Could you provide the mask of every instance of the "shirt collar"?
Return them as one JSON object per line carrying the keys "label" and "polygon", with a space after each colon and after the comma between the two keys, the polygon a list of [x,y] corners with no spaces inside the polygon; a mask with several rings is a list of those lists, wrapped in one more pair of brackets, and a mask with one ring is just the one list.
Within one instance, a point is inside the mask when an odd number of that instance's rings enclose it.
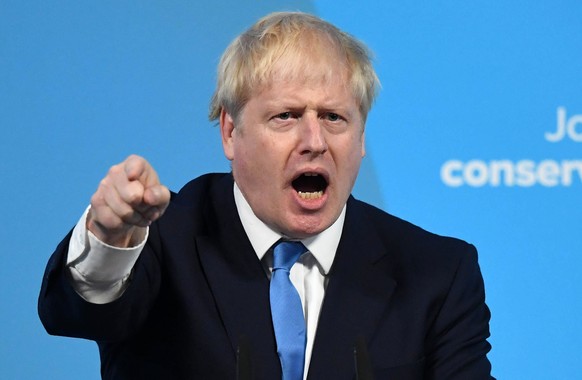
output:
{"label": "shirt collar", "polygon": [[[244,229],[259,260],[262,260],[269,249],[279,240],[285,236],[272,229],[259,219],[254,213],[235,182],[234,185],[234,195],[236,207]],[[345,218],[346,207],[345,204],[338,218],[329,228],[314,236],[300,240],[313,255],[323,270],[324,274],[328,274],[334,259],[341,236],[342,231]]]}

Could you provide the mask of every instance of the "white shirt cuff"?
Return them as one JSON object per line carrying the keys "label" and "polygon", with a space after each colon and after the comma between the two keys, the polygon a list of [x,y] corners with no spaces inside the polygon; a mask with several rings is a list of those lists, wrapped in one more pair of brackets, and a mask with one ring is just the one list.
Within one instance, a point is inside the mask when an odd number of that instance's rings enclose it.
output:
{"label": "white shirt cuff", "polygon": [[132,269],[145,245],[149,232],[149,227],[146,231],[144,239],[137,246],[126,248],[120,248],[108,245],[100,240],[86,228],[86,220],[90,207],[88,207],[75,227],[70,241],[67,259],[67,265],[71,273],[73,287],[79,295],[89,302],[100,304],[111,302],[120,297],[127,287]]}

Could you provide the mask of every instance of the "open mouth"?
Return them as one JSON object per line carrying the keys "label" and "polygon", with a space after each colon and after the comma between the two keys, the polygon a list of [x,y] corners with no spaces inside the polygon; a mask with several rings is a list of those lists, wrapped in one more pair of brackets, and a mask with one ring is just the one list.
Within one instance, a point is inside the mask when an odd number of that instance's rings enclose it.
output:
{"label": "open mouth", "polygon": [[300,198],[305,199],[316,199],[322,197],[328,185],[327,181],[322,175],[315,173],[303,173],[292,182],[292,186],[297,192]]}

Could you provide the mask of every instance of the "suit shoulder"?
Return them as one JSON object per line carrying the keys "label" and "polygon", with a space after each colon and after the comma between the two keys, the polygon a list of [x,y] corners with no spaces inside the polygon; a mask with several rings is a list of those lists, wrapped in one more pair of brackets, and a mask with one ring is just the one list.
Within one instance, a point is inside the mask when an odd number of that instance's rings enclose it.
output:
{"label": "suit shoulder", "polygon": [[218,186],[233,186],[233,181],[231,173],[207,173],[193,179],[184,185],[177,193],[173,192],[171,194],[171,203],[178,205],[181,207],[190,208],[196,207],[206,202],[214,188]]}
{"label": "suit shoulder", "polygon": [[463,240],[453,237],[440,235],[426,230],[410,222],[388,213],[376,207],[361,201],[353,200],[353,207],[359,215],[359,218],[366,219],[369,228],[375,231],[377,235],[383,241],[385,245],[402,254],[413,257],[420,255],[425,259],[436,258],[440,260],[448,256],[450,260],[454,257],[458,259],[468,254],[470,255],[477,254],[474,246]]}
{"label": "suit shoulder", "polygon": [[182,187],[179,192],[172,192],[170,203],[163,216],[155,224],[172,236],[177,230],[184,231],[191,231],[204,232],[211,228],[215,227],[217,222],[217,213],[221,210],[228,210],[222,212],[228,212],[234,209],[233,184],[232,174],[227,173],[212,173],[205,174],[192,180]]}

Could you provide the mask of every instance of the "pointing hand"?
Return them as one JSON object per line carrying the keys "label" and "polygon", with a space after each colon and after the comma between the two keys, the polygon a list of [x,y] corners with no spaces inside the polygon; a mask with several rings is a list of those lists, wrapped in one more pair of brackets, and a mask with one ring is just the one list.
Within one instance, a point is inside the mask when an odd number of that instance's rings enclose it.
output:
{"label": "pointing hand", "polygon": [[157,219],[161,217],[169,204],[170,194],[169,190],[161,184],[155,170],[144,158],[132,154],[120,164],[112,166],[91,199],[91,207],[87,220],[87,228],[102,241],[107,244],[119,247],[127,247],[135,244],[142,240],[147,226]]}

